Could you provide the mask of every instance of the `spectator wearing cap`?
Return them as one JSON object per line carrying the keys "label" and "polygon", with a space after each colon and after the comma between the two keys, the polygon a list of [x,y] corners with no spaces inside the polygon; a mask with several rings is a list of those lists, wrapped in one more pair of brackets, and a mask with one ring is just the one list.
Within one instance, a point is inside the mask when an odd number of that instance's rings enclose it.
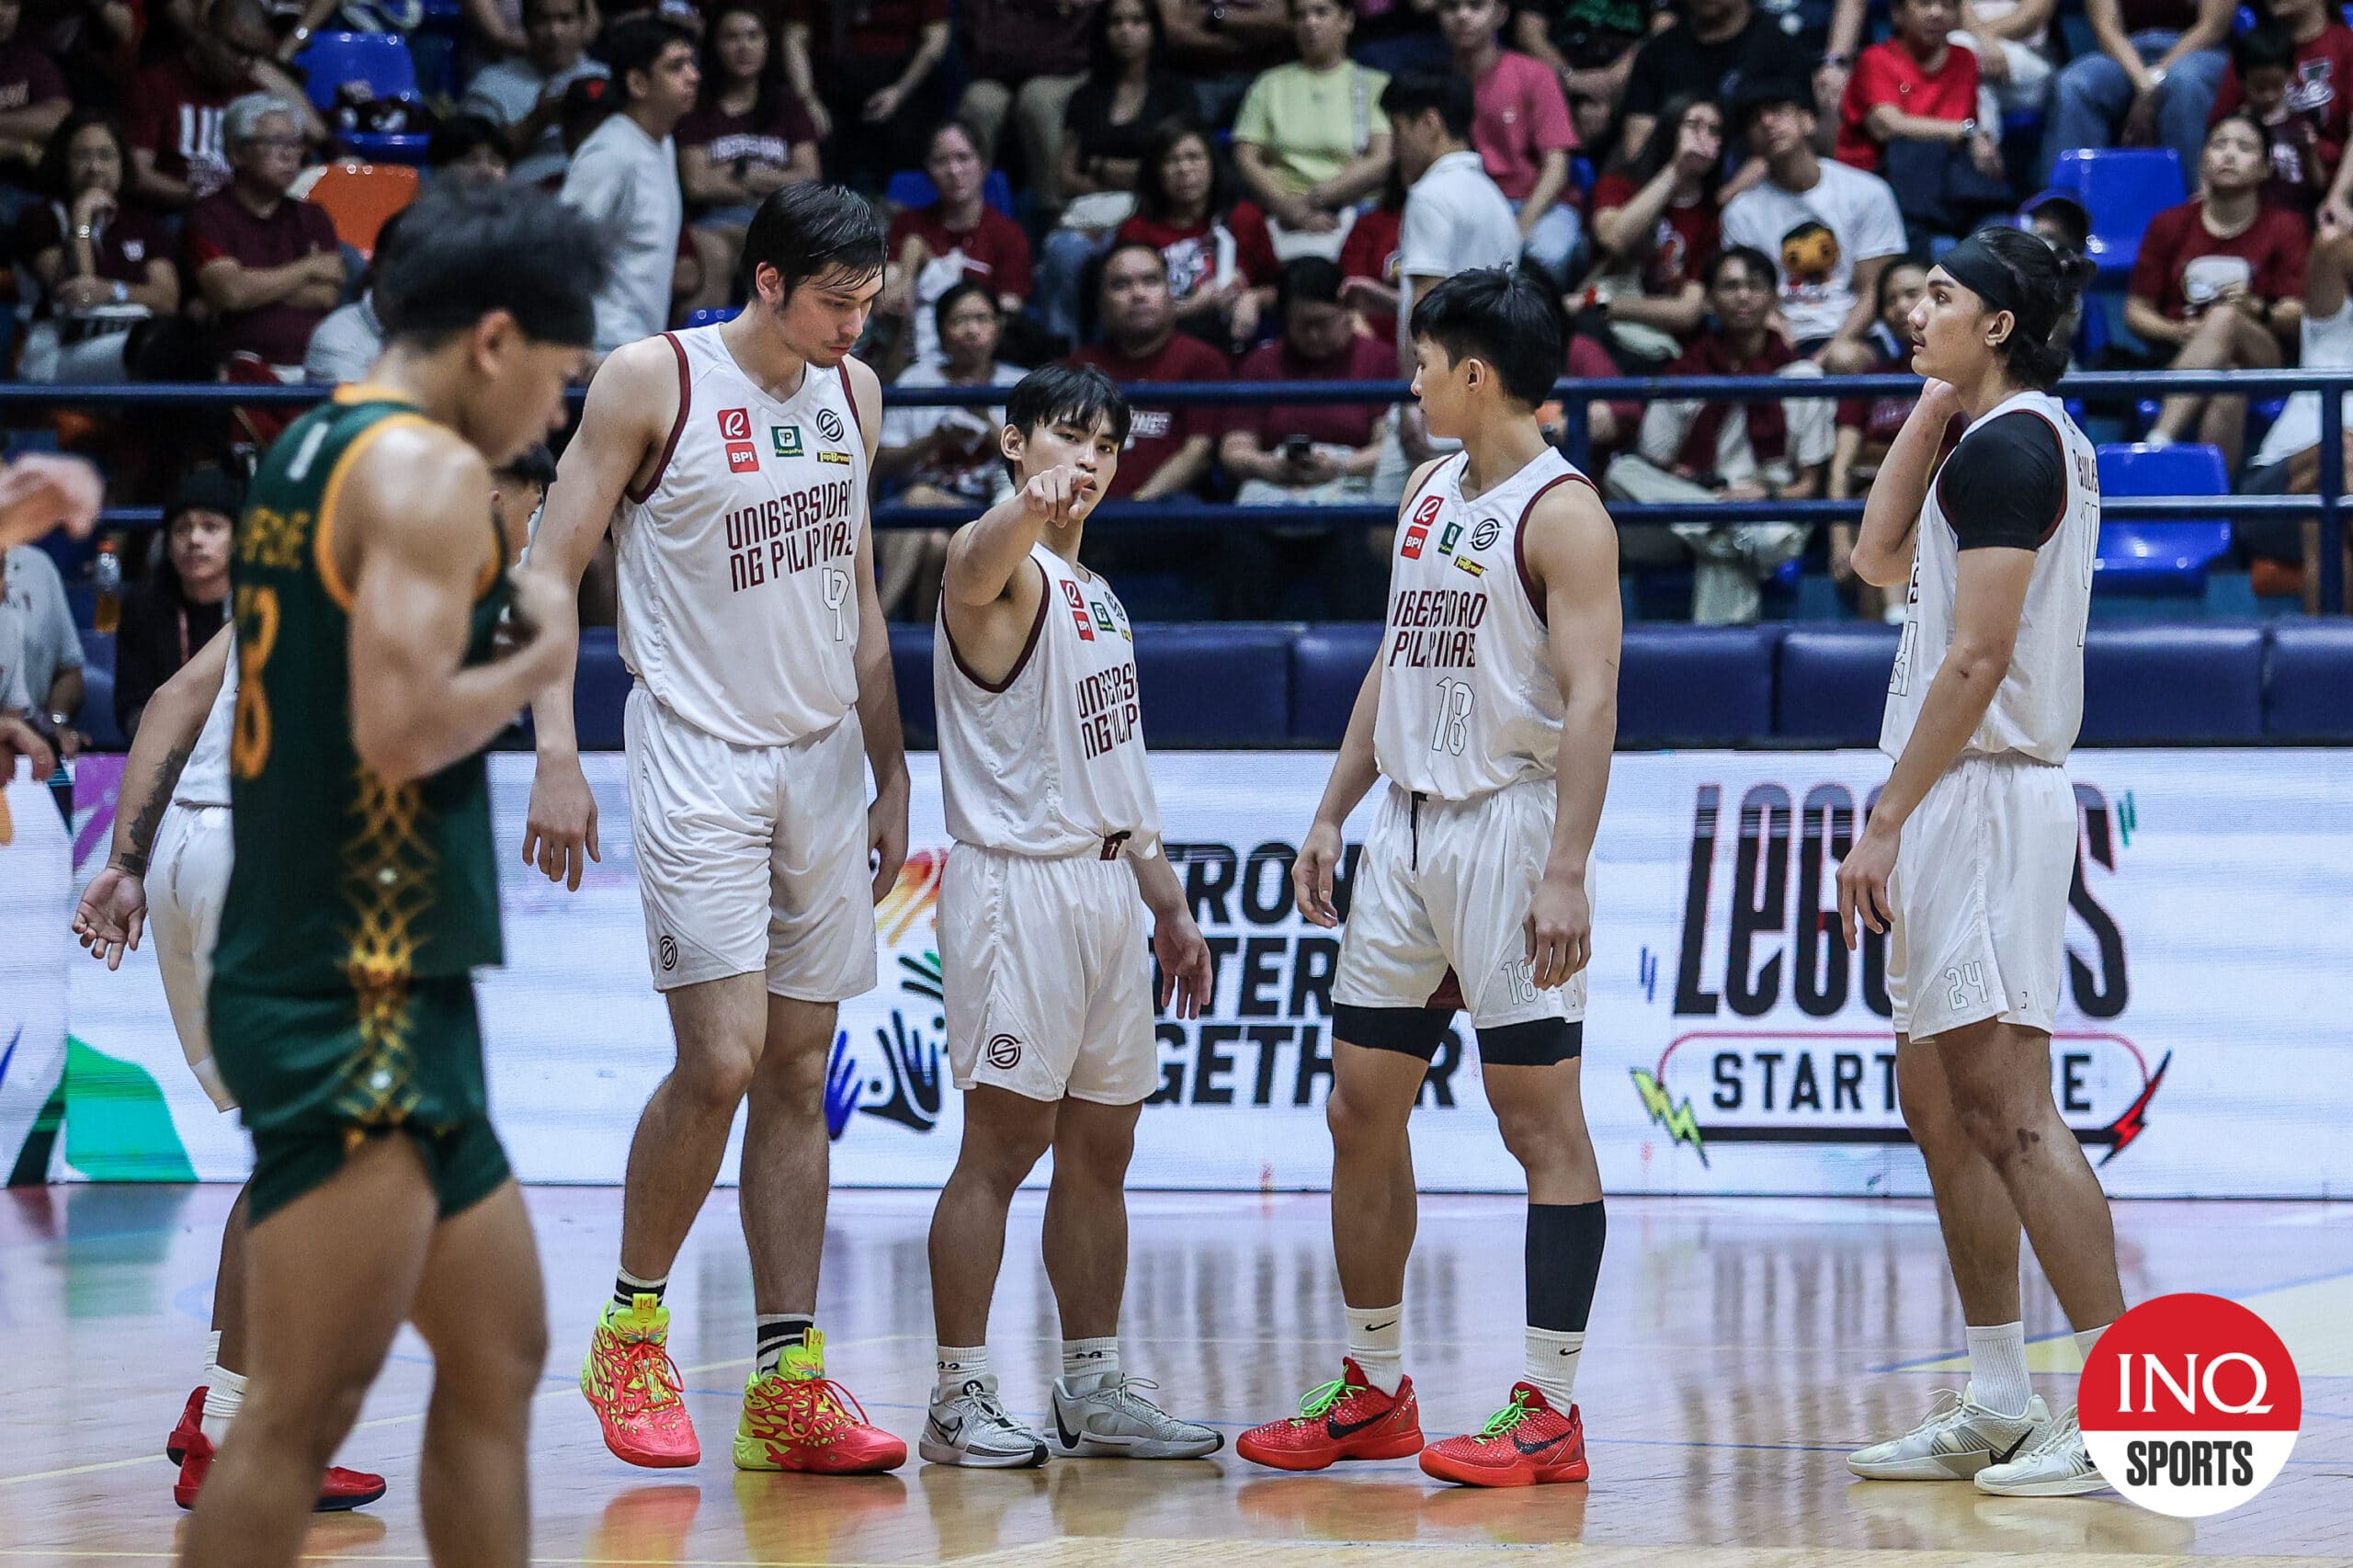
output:
{"label": "spectator wearing cap", "polygon": [[1745,84],[1733,111],[1753,153],[1765,164],[1765,178],[1726,203],[1720,226],[1724,247],[1745,245],[1775,260],[1778,267],[1778,329],[1799,353],[1835,373],[1860,373],[1874,358],[1865,340],[1871,329],[1878,276],[1908,244],[1893,191],[1878,176],[1819,156],[1813,142],[1818,125],[1811,89],[1802,80]]}
{"label": "spectator wearing cap", "polygon": [[949,0],[786,0],[782,12],[784,57],[789,82],[809,111],[819,139],[830,147],[832,177],[865,188],[878,188],[893,174],[923,164],[929,132],[949,107],[939,71],[950,46]]}
{"label": "spectator wearing cap", "polygon": [[430,178],[449,177],[497,181],[508,179],[511,170],[510,138],[499,123],[483,115],[470,112],[453,115],[437,125],[429,136],[425,163]]}
{"label": "spectator wearing cap", "polygon": [[620,106],[581,143],[564,179],[561,200],[593,219],[610,238],[610,277],[596,301],[595,347],[600,356],[635,340],[658,334],[668,324],[682,237],[684,202],[672,132],[695,104],[699,80],[694,35],[663,18],[635,16],[613,27],[606,52],[620,89]]}
{"label": "spectator wearing cap", "polygon": [[347,279],[342,248],[324,210],[287,193],[302,163],[303,144],[295,118],[283,101],[257,92],[233,101],[225,111],[223,134],[234,176],[231,185],[199,202],[189,214],[182,237],[187,267],[214,319],[217,342],[224,358],[250,357],[284,381],[299,381],[311,333],[338,301]]}
{"label": "spectator wearing cap", "polygon": [[181,481],[167,506],[152,570],[126,592],[117,642],[115,715],[125,738],[133,736],[153,694],[215,635],[226,619],[230,590],[230,567],[235,520],[243,506],[243,487],[222,469],[210,464],[192,469]]}
{"label": "spectator wearing cap", "polygon": [[129,378],[128,351],[141,323],[176,313],[182,293],[167,233],[156,216],[121,193],[129,162],[121,132],[111,120],[95,111],[78,111],[57,130],[45,156],[40,182],[50,198],[28,209],[17,224],[17,251],[43,291],[19,361],[19,376],[31,382],[117,382]]}
{"label": "spectator wearing cap", "polygon": [[[1755,7],[1749,0],[1683,0],[1678,21],[1650,36],[1635,51],[1625,87],[1620,155],[1629,161],[1640,156],[1668,100],[1680,96],[1704,97],[1730,105],[1742,83],[1768,79],[1806,83],[1813,63],[1808,55],[1779,25],[1779,17]],[[1836,106],[1836,91],[1827,100]]]}
{"label": "spectator wearing cap", "polygon": [[2090,218],[2086,209],[2074,199],[2062,194],[2047,193],[2033,200],[2026,210],[2028,229],[2056,247],[2080,255],[2087,249],[2090,232]]}
{"label": "spectator wearing cap", "polygon": [[2063,150],[2154,142],[2177,152],[2187,188],[2196,189],[2208,119],[2229,60],[2225,51],[2237,7],[2234,0],[2085,0],[2085,13],[2098,48],[2070,62],[2056,76],[2041,164],[2046,174]]}
{"label": "spectator wearing cap", "polygon": [[581,78],[607,76],[608,66],[586,56],[588,0],[525,0],[522,22],[527,43],[525,53],[484,66],[470,82],[460,108],[505,129],[513,179],[542,185],[563,176],[566,161],[561,134],[565,89]]}
{"label": "spectator wearing cap", "polygon": [[[16,667],[23,679],[24,709],[68,757],[78,752],[82,738],[73,728],[84,699],[83,650],[57,567],[47,552],[30,544],[9,549],[0,560],[0,642],[13,643],[17,649]],[[9,764],[0,759],[0,779],[5,779]]]}
{"label": "spectator wearing cap", "polygon": [[131,193],[159,211],[183,211],[231,183],[231,154],[225,138],[227,111],[234,99],[261,91],[283,103],[294,133],[304,143],[324,139],[325,131],[298,86],[272,60],[278,42],[261,0],[212,0],[183,51],[144,69],[132,84],[125,129],[134,162]]}

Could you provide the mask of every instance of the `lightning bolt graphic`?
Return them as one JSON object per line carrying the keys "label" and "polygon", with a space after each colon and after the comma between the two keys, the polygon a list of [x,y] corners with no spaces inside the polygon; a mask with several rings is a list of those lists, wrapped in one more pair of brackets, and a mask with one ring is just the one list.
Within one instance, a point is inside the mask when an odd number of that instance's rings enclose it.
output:
{"label": "lightning bolt graphic", "polygon": [[2114,1143],[2100,1162],[2101,1166],[2111,1162],[2146,1130],[2145,1110],[2163,1081],[2170,1063],[2171,1054],[2168,1051],[2140,1095],[2110,1126],[2109,1131],[2116,1135]]}
{"label": "lightning bolt graphic", "polygon": [[1704,1167],[1709,1165],[1708,1155],[1689,1100],[1686,1098],[1678,1107],[1652,1073],[1634,1067],[1631,1075],[1650,1118],[1667,1131],[1672,1142],[1689,1144],[1701,1160]]}

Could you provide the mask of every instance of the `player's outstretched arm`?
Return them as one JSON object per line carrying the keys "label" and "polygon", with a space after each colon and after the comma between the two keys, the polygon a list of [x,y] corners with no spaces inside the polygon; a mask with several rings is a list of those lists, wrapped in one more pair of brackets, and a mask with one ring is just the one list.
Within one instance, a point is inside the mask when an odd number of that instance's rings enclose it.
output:
{"label": "player's outstretched arm", "polygon": [[[862,518],[854,562],[858,620],[856,663],[858,688],[858,708],[866,755],[878,789],[869,813],[870,853],[874,861],[872,897],[878,904],[894,885],[907,851],[909,780],[886,621],[879,598],[870,515]],[[879,411],[881,404],[880,380],[871,369],[853,357],[845,362],[870,469],[880,437]]]}
{"label": "player's outstretched arm", "polygon": [[1528,955],[1539,990],[1560,985],[1584,968],[1591,957],[1591,917],[1586,879],[1605,799],[1615,738],[1622,624],[1615,526],[1591,486],[1574,483],[1556,486],[1539,502],[1525,525],[1524,548],[1530,573],[1544,607],[1550,663],[1564,703],[1557,765],[1555,821],[1547,859],[1527,921]]}
{"label": "player's outstretched arm", "polygon": [[[530,564],[577,595],[578,585],[632,479],[654,460],[677,416],[676,357],[667,342],[653,337],[625,346],[605,359],[592,380],[581,424],[565,451],[530,543]],[[600,858],[597,806],[579,763],[574,701],[574,670],[568,665],[532,704],[537,758],[522,851],[524,863],[575,891],[588,860]]]}
{"label": "player's outstretched arm", "polygon": [[464,666],[475,602],[485,574],[502,568],[489,520],[490,475],[481,455],[438,428],[407,426],[390,429],[361,453],[347,484],[336,544],[352,595],[349,648],[351,733],[361,763],[390,783],[426,778],[485,746],[576,657],[577,628],[572,588],[542,567],[527,565],[513,571],[512,650],[486,665]]}
{"label": "player's outstretched arm", "polygon": [[1032,476],[1023,486],[952,535],[943,577],[943,592],[952,610],[958,606],[978,608],[998,604],[1017,590],[1017,579],[1030,576],[1020,571],[1045,528],[1066,528],[1088,511],[1092,483],[1074,467],[1065,464]]}
{"label": "player's outstretched arm", "polygon": [[177,781],[222,686],[233,637],[224,627],[153,694],[125,761],[108,861],[82,892],[72,925],[73,933],[92,956],[118,969],[125,950],[138,948],[147,905],[142,882],[153,845]]}
{"label": "player's outstretched arm", "polygon": [[1958,392],[1947,382],[1928,381],[1880,469],[1867,499],[1865,515],[1850,559],[1856,574],[1865,582],[1882,588],[1906,582],[1911,571],[1917,522],[1934,476],[1944,434],[1952,416],[1962,412]]}

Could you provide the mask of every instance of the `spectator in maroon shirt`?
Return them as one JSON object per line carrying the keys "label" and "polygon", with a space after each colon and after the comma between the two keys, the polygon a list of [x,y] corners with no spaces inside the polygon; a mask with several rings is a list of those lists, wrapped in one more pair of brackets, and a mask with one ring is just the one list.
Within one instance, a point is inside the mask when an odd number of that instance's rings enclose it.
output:
{"label": "spectator in maroon shirt", "polygon": [[1154,244],[1164,256],[1178,329],[1239,353],[1256,340],[1262,313],[1273,301],[1279,266],[1267,221],[1258,205],[1243,198],[1208,133],[1188,119],[1170,119],[1154,129],[1140,161],[1135,213],[1119,226],[1117,241]]}
{"label": "spectator in maroon shirt", "polygon": [[1648,330],[1653,339],[1645,344],[1641,333],[1618,334],[1654,358],[1672,358],[1699,331],[1707,312],[1704,270],[1720,245],[1724,120],[1721,105],[1706,97],[1677,97],[1664,106],[1661,131],[1652,137],[1631,167],[1603,175],[1591,195],[1592,232],[1597,255],[1596,303],[1604,308],[1614,329],[1621,325]]}
{"label": "spectator in maroon shirt", "polygon": [[19,370],[27,381],[75,382],[115,381],[128,378],[126,352],[142,321],[172,315],[179,309],[180,289],[165,231],[156,216],[121,196],[128,153],[119,129],[99,113],[81,110],[58,129],[41,167],[42,185],[54,195],[26,210],[17,227],[15,247],[44,290],[39,316],[27,336]]}
{"label": "spectator in maroon shirt", "polygon": [[267,94],[252,94],[233,101],[225,109],[223,136],[233,172],[230,186],[198,203],[189,214],[183,237],[188,268],[214,317],[217,339],[224,357],[249,356],[289,382],[302,381],[301,364],[313,328],[337,304],[347,278],[344,259],[332,224],[324,210],[286,193],[302,164],[303,142],[289,107]]}
{"label": "spectator in maroon shirt", "polygon": [[[1120,242],[1105,256],[1100,273],[1100,310],[1105,342],[1079,349],[1070,361],[1099,368],[1121,384],[1228,380],[1231,369],[1226,357],[1199,340],[1176,332],[1166,265],[1158,247],[1139,242]],[[1107,499],[1131,499],[1142,502],[1192,498],[1209,472],[1220,421],[1212,407],[1191,404],[1174,408],[1133,407],[1129,441]]]}
{"label": "spectator in maroon shirt", "polygon": [[948,110],[938,70],[949,47],[949,0],[786,0],[783,36],[788,78],[811,114],[818,138],[832,147],[834,178],[866,187],[879,187],[892,174],[919,165],[926,155],[926,133]]}
{"label": "spectator in maroon shirt", "polygon": [[1058,215],[1064,199],[1059,180],[1064,110],[1074,91],[1087,79],[1094,16],[1105,0],[958,0],[958,25],[963,40],[970,83],[956,112],[990,146],[1004,149],[1006,122],[1010,117],[1017,132],[1027,183],[1047,222]]}
{"label": "spectator in maroon shirt", "polygon": [[[2202,164],[2204,192],[2199,199],[2159,213],[2147,226],[2128,287],[2125,322],[2133,334],[2160,354],[2172,351],[2171,368],[2187,370],[2277,368],[2299,339],[2310,234],[2301,215],[2262,202],[2261,189],[2269,173],[2268,133],[2242,110],[2218,119],[2208,133]],[[2234,472],[2244,446],[2245,397],[2168,396],[2147,439],[2163,444],[2186,438],[2194,422],[2202,439],[2221,448]]]}
{"label": "spectator in maroon shirt", "polygon": [[71,108],[67,86],[57,66],[46,52],[22,36],[23,0],[0,0],[0,172],[13,183],[27,184],[41,163],[50,138]]}
{"label": "spectator in maroon shirt", "polygon": [[700,91],[697,106],[675,129],[680,179],[692,223],[691,237],[704,275],[704,286],[688,309],[730,303],[744,238],[757,204],[779,188],[821,177],[815,129],[785,78],[781,52],[773,47],[763,0],[723,0],[711,10],[704,40]]}
{"label": "spectator in maroon shirt", "polygon": [[959,121],[949,120],[932,132],[925,169],[939,198],[930,206],[901,213],[892,223],[887,241],[893,261],[879,310],[912,320],[914,358],[927,363],[937,356],[937,330],[931,314],[934,304],[954,282],[968,278],[987,287],[1008,315],[1024,308],[1032,288],[1032,256],[1028,238],[1016,222],[987,205],[983,196],[991,167],[972,131]]}
{"label": "spectator in maroon shirt", "polygon": [[2341,21],[2333,0],[2272,0],[2270,20],[2232,40],[2232,66],[2223,77],[2215,102],[2215,119],[2244,106],[2270,131],[2273,171],[2265,198],[2309,214],[2318,208],[2324,226],[2353,231],[2353,168],[2343,159],[2347,142],[2353,138],[2353,31]]}
{"label": "spectator in maroon shirt", "polygon": [[132,87],[125,129],[134,162],[131,193],[159,211],[181,211],[228,184],[231,173],[222,135],[224,111],[234,97],[258,90],[281,98],[298,134],[307,142],[324,140],[324,129],[294,83],[271,60],[278,44],[261,0],[213,0],[182,57],[168,58],[141,72]]}

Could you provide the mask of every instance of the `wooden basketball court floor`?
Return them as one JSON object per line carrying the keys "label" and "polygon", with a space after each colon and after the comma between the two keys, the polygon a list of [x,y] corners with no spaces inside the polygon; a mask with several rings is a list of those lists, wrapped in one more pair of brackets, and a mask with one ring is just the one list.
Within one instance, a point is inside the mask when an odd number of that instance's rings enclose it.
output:
{"label": "wooden basketball court floor", "polygon": [[[1287,1477],[1223,1455],[1185,1464],[1074,1460],[1015,1473],[909,1467],[895,1476],[848,1481],[736,1473],[725,1457],[751,1342],[751,1303],[732,1191],[714,1196],[673,1279],[674,1340],[708,1457],[689,1471],[634,1471],[608,1457],[572,1379],[614,1265],[620,1194],[608,1188],[540,1188],[529,1194],[551,1290],[553,1350],[533,1429],[536,1561],[599,1565],[968,1564],[975,1568],[1392,1568],[1563,1562],[1606,1568],[1901,1568],[2233,1560],[2353,1563],[2353,1227],[2343,1205],[2125,1203],[2117,1210],[2128,1297],[2200,1289],[2249,1302],[2282,1331],[2305,1377],[2302,1438],[2282,1479],[2238,1513],[2191,1524],[2143,1512],[2117,1497],[2006,1501],[1956,1484],[1859,1483],[1842,1467],[1849,1446],[1909,1426],[1938,1386],[1959,1385],[1962,1335],[1927,1206],[1918,1202],[1680,1199],[1613,1201],[1610,1243],[1579,1392],[1591,1436],[1592,1483],[1493,1493],[1439,1487],[1406,1460]],[[0,1327],[8,1353],[0,1415],[0,1564],[165,1562],[183,1528],[161,1443],[199,1368],[217,1232],[231,1188],[79,1186],[13,1190],[0,1205]],[[1233,1431],[1280,1414],[1336,1369],[1341,1322],[1322,1197],[1137,1194],[1125,1341],[1131,1369],[1158,1380],[1170,1408]],[[1427,1199],[1407,1297],[1407,1357],[1432,1437],[1475,1426],[1501,1401],[1519,1364],[1521,1205],[1516,1199]],[[931,1377],[926,1249],[929,1193],[840,1193],[833,1202],[822,1306],[832,1371],[913,1448]],[[341,1457],[390,1477],[391,1494],[370,1511],[318,1520],[308,1541],[314,1562],[425,1562],[413,1483],[429,1363],[405,1335]],[[1011,1407],[1040,1419],[1057,1333],[1036,1251],[1040,1202],[1027,1196],[1017,1207],[991,1335]],[[2058,1401],[2073,1348],[2037,1276],[2027,1299],[2041,1387]]]}

